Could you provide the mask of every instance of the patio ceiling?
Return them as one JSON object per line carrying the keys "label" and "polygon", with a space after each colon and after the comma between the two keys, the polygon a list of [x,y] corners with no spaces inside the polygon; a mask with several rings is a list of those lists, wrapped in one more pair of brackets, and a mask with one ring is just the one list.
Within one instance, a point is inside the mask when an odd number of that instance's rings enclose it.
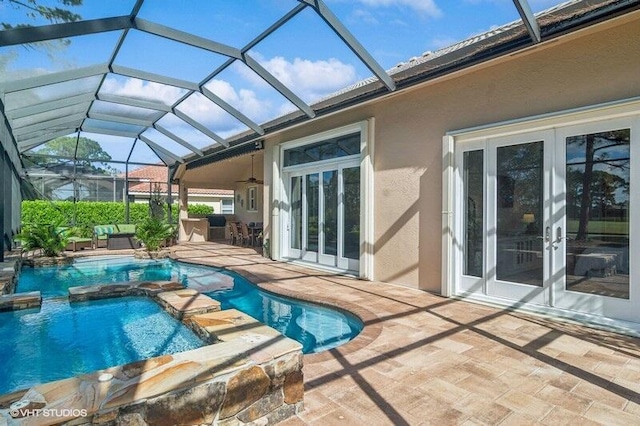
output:
{"label": "patio ceiling", "polygon": [[[291,9],[241,47],[235,46],[138,17],[145,0],[136,0],[128,14],[64,23],[0,31],[0,48],[84,37],[110,35],[110,51],[105,53],[106,61],[58,72],[41,72],[27,78],[10,78],[0,82],[0,111],[7,119],[16,145],[23,155],[33,155],[37,148],[58,137],[74,135],[80,140],[80,135],[89,134],[103,135],[130,142],[123,145],[121,161],[130,162],[135,151],[143,147],[169,166],[203,156],[205,150],[217,146],[229,147],[228,138],[219,134],[195,115],[188,106],[200,103],[212,103],[257,136],[265,134],[263,126],[223,98],[211,83],[230,66],[241,66],[268,85],[309,119],[315,116],[315,110],[282,81],[262,65],[249,51],[305,10],[312,10],[388,91],[396,90],[394,80],[351,33],[322,0],[298,0]],[[201,62],[215,64],[203,78],[195,78],[191,75],[172,75],[161,70],[151,71],[141,63],[139,67],[126,65],[121,60],[122,52],[134,39],[162,43],[170,48],[191,51],[193,64]],[[174,95],[170,102],[151,93],[130,93],[114,90],[115,82],[124,80],[142,82],[158,92],[172,91]],[[526,0],[513,0],[533,42],[540,42],[540,29]],[[178,123],[191,131],[180,134],[171,129],[170,123]],[[190,132],[198,134],[200,142],[196,145],[189,137]],[[79,159],[76,146],[76,154],[69,159]]]}

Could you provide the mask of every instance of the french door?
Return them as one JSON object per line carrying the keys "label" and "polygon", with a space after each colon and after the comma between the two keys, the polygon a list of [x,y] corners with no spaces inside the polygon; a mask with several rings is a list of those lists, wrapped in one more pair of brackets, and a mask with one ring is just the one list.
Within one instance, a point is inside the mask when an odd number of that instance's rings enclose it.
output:
{"label": "french door", "polygon": [[285,174],[286,192],[290,208],[283,217],[288,244],[285,253],[285,257],[302,260],[354,272],[358,272],[360,252],[360,169],[358,160],[296,169]]}
{"label": "french door", "polygon": [[455,218],[456,239],[460,242],[457,257],[456,293],[510,301],[514,305],[524,304],[555,308],[603,317],[640,322],[640,299],[636,269],[630,259],[638,250],[638,189],[639,176],[632,158],[638,158],[638,119],[610,120],[501,137],[463,142],[456,148],[457,190],[456,203],[462,213]]}
{"label": "french door", "polygon": [[487,204],[487,263],[494,266],[488,271],[486,291],[488,295],[535,304],[547,305],[550,268],[548,252],[549,247],[545,240],[546,225],[549,219],[549,199],[552,132],[538,132],[520,136],[491,139],[489,143],[487,170],[487,198],[492,201]]}

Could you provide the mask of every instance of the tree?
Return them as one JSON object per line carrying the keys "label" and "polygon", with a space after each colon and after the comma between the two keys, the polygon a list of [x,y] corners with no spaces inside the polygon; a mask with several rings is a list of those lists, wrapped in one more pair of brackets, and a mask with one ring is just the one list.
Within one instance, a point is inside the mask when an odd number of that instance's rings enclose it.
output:
{"label": "tree", "polygon": [[[108,165],[112,158],[100,145],[97,141],[83,137],[78,138],[67,136],[54,139],[43,146],[37,153],[44,156],[36,158],[36,163],[45,167],[48,165],[58,162],[53,158],[43,157],[47,155],[70,158],[77,158],[77,163],[76,165],[78,173],[104,174],[109,175],[116,171]],[[103,167],[98,167],[96,163]]]}
{"label": "tree", "polygon": [[[615,204],[615,194],[618,189],[628,190],[628,184],[626,179],[612,174],[597,171],[593,168],[598,164],[607,164],[611,170],[617,170],[621,173],[628,174],[629,166],[629,160],[626,153],[622,158],[613,158],[609,156],[622,146],[626,146],[626,152],[628,152],[630,137],[628,130],[619,130],[573,137],[569,140],[577,147],[580,147],[584,156],[584,163],[581,174],[581,182],[575,182],[567,185],[568,189],[573,188],[577,194],[573,195],[576,202],[579,196],[579,204],[578,228],[575,240],[585,242],[588,238],[588,227],[592,214],[592,210],[596,206],[594,202],[598,202],[601,209],[605,209],[607,205]],[[598,188],[600,193],[595,192]]]}
{"label": "tree", "polygon": [[[0,0],[0,10],[4,4],[11,8],[23,12],[28,19],[32,21],[42,18],[51,23],[77,22],[83,18],[80,15],[71,11],[70,8],[81,6],[84,0],[55,0],[53,1],[61,6],[47,6],[43,5],[37,0]],[[71,42],[69,39],[59,39],[27,44],[23,47],[30,49],[39,49],[45,52],[53,59],[56,54],[62,49],[66,48]],[[17,51],[9,49],[0,55],[0,72],[6,72],[9,63],[17,58]],[[20,28],[31,27],[31,23],[24,23],[12,24],[4,21],[0,21],[0,29],[5,30]]]}
{"label": "tree", "polygon": [[[57,7],[45,6],[34,0],[0,0],[0,4],[7,4],[11,7],[17,10],[23,10],[27,17],[34,20],[40,17],[52,23],[73,22],[80,20],[81,16],[71,11],[66,7],[76,7],[82,5],[83,0],[57,0],[57,3],[65,7]],[[0,26],[5,30],[9,29],[27,27],[32,26],[29,24],[20,24],[14,25],[4,22],[0,22]]]}

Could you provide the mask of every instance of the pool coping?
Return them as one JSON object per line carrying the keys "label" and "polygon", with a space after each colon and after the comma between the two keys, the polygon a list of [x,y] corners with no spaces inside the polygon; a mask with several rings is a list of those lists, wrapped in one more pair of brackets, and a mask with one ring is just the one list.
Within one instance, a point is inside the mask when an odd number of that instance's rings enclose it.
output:
{"label": "pool coping", "polygon": [[[203,262],[201,257],[197,260],[181,258],[172,251],[169,256],[171,260],[179,262],[201,266],[206,266],[231,271],[241,276],[262,290],[278,296],[283,296],[347,312],[357,317],[364,324],[361,332],[353,339],[337,347],[322,352],[303,355],[305,365],[309,365],[335,359],[335,352],[343,355],[361,350],[374,341],[382,332],[382,326],[377,315],[373,312],[359,305],[324,294],[320,297],[315,297],[293,290],[281,288],[266,277],[262,277],[239,266],[216,264],[214,260],[210,259],[211,263]],[[333,277],[340,278],[353,279],[342,274],[336,273],[330,273]],[[274,263],[278,262],[263,257],[265,263]]]}
{"label": "pool coping", "polygon": [[[224,386],[223,396],[217,407],[213,403],[207,418],[226,416],[221,421],[237,420],[243,416],[253,421],[263,417],[283,420],[303,410],[302,345],[247,315],[235,310],[220,310],[220,302],[174,281],[138,281],[73,287],[68,290],[70,303],[127,297],[145,297],[153,301],[168,314],[193,332],[203,343],[202,347],[173,354],[162,355],[39,384],[0,395],[0,409],[16,421],[34,414],[13,416],[13,406],[27,398],[22,409],[31,413],[40,410],[65,410],[72,413],[65,418],[57,417],[53,424],[69,421],[102,422],[104,416],[109,420],[129,416],[130,407],[156,403],[161,405],[176,404],[175,399],[183,398],[191,402],[192,393],[212,392],[210,388]],[[243,401],[242,380],[237,378],[244,374],[252,380],[257,373],[270,382],[259,397]],[[242,329],[233,333],[234,338],[223,342],[218,335],[230,331],[220,327],[220,318],[216,327],[206,327],[207,321],[211,321],[216,314],[220,314],[231,330],[239,322]],[[180,378],[175,388],[165,385],[160,386],[155,376],[164,377],[163,384],[167,379],[167,374],[171,383]],[[116,391],[110,393],[105,390],[115,378]],[[141,396],[138,387],[149,382],[157,384],[147,386]],[[279,393],[282,400],[279,407],[272,401]],[[44,395],[63,395],[48,402]],[[70,401],[79,406],[70,411],[66,404]],[[86,397],[89,388],[93,396]],[[199,302],[193,306],[194,297]],[[7,418],[0,415],[0,420]]]}

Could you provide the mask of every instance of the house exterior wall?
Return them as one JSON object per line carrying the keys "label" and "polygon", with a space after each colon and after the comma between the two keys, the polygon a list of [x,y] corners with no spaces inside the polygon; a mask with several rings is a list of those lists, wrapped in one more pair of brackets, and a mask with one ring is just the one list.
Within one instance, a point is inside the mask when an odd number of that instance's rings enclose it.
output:
{"label": "house exterior wall", "polygon": [[[449,131],[640,96],[640,12],[634,12],[622,18],[598,25],[518,54],[512,55],[464,72],[402,92],[392,94],[386,98],[318,119],[267,138],[265,148],[265,194],[271,194],[273,153],[275,145],[375,117],[374,193],[375,207],[374,263],[374,279],[440,293],[441,283],[442,199],[442,137]],[[273,207],[270,201],[264,210],[265,227],[269,226]]]}

